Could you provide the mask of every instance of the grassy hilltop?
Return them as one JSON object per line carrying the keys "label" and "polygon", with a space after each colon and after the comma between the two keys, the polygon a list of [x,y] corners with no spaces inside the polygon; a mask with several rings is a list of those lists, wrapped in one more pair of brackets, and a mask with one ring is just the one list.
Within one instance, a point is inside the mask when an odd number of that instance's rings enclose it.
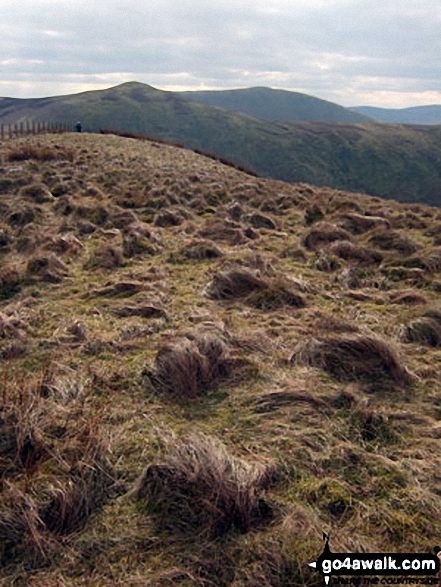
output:
{"label": "grassy hilltop", "polygon": [[213,91],[188,91],[180,94],[192,100],[238,112],[241,112],[260,119],[275,121],[303,121],[365,123],[374,121],[368,116],[351,110],[340,105],[299,92],[272,89],[267,87],[253,87],[253,88]]}
{"label": "grassy hilltop", "polygon": [[429,552],[439,543],[441,498],[439,442],[441,337],[441,211],[426,206],[400,204],[362,195],[253,177],[184,149],[110,136],[69,134],[13,140],[0,144],[0,337],[1,427],[0,584],[37,587],[86,586],[281,587],[322,584],[322,577],[307,566],[322,551],[322,531],[331,531],[331,550],[345,552]]}
{"label": "grassy hilltop", "polygon": [[[441,182],[441,127],[319,122],[273,122],[186,99],[180,93],[160,91],[147,85],[131,82],[110,89],[50,98],[21,100],[6,98],[0,100],[0,123],[33,119],[73,124],[80,118],[86,131],[98,132],[101,127],[144,134],[184,143],[187,148],[199,148],[227,158],[264,176],[291,182],[303,182],[360,192],[406,201],[418,201],[440,206]],[[279,110],[279,101],[275,101],[272,109]]]}

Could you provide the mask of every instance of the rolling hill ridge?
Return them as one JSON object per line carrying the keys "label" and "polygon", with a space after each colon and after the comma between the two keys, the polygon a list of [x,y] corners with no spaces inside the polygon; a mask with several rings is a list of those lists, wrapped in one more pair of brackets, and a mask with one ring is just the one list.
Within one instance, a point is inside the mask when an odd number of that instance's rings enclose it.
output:
{"label": "rolling hill ridge", "polygon": [[328,101],[297,92],[273,89],[265,87],[256,87],[252,88],[217,91],[194,91],[182,92],[182,94],[189,99],[207,104],[250,115],[256,118],[273,121],[282,121],[303,122],[307,121],[324,122],[345,122],[360,123],[373,122],[370,117],[362,113],[358,113]]}
{"label": "rolling hill ridge", "polygon": [[315,122],[272,122],[186,99],[177,93],[161,91],[146,85],[133,82],[120,85],[114,88],[68,96],[29,100],[3,99],[0,103],[0,122],[21,121],[28,119],[54,120],[71,124],[80,118],[86,131],[97,132],[104,127],[161,137],[167,140],[180,142],[190,149],[199,148],[227,158],[264,176],[292,182],[306,182],[397,199],[403,201],[420,201],[439,206],[441,190],[441,127]]}
{"label": "rolling hill ridge", "polygon": [[441,125],[441,105],[429,105],[427,106],[421,106],[399,109],[390,109],[364,106],[349,109],[354,112],[368,116],[373,119],[380,122],[400,124],[409,124],[420,125],[424,124],[431,125]]}

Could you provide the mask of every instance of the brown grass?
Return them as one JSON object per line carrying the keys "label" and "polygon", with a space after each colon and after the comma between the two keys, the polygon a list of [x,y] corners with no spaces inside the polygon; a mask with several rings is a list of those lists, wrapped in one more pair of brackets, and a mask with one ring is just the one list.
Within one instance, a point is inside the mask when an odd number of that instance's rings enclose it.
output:
{"label": "brown grass", "polygon": [[297,364],[321,368],[340,380],[360,380],[375,384],[387,381],[404,386],[409,385],[411,381],[410,374],[403,364],[394,346],[388,341],[373,335],[359,334],[325,338],[320,340],[312,340],[301,344],[294,350],[291,361]]}
{"label": "brown grass", "polygon": [[353,244],[352,242],[343,240],[344,241],[337,241],[330,246],[330,251],[338,257],[344,260],[350,261],[354,261],[361,265],[379,265],[383,259],[383,254],[380,252],[372,248]]}
{"label": "brown grass", "polygon": [[423,344],[433,347],[437,347],[441,346],[441,308],[437,307],[433,307],[424,312],[421,318],[415,320],[408,325],[403,327],[402,332],[402,340],[405,342]]}
{"label": "brown grass", "polygon": [[235,222],[225,220],[221,220],[217,218],[213,218],[207,220],[204,226],[198,232],[198,236],[215,241],[219,241],[234,245],[243,244],[248,240],[243,229],[242,225]]}
{"label": "brown grass", "polygon": [[124,261],[122,248],[112,244],[106,244],[102,243],[95,249],[91,253],[85,264],[85,268],[89,270],[98,269],[110,270],[121,266]]}
{"label": "brown grass", "polygon": [[17,265],[13,264],[5,264],[0,267],[0,299],[8,299],[10,298],[20,291],[21,286],[24,280],[24,276],[22,272]]}
{"label": "brown grass", "polygon": [[107,458],[107,441],[103,435],[98,418],[91,414],[87,404],[87,398],[90,390],[79,385],[68,398],[58,388],[57,375],[49,368],[39,374],[18,379],[10,374],[3,382],[1,401],[2,427],[0,434],[0,467],[4,481],[0,511],[0,538],[3,542],[5,562],[21,560],[30,566],[48,563],[57,537],[70,534],[78,530],[92,513],[101,507],[107,497],[108,489],[113,483]]}
{"label": "brown grass", "polygon": [[302,244],[309,250],[316,250],[334,241],[341,240],[350,241],[351,237],[350,233],[342,228],[328,222],[319,222],[302,237]]}
{"label": "brown grass", "polygon": [[185,262],[189,260],[197,261],[217,259],[224,255],[223,251],[214,243],[206,240],[197,240],[182,247],[178,252],[170,254],[169,261],[172,262]]}
{"label": "brown grass", "polygon": [[285,307],[302,308],[306,307],[306,299],[298,290],[295,283],[291,283],[287,280],[276,279],[269,284],[266,288],[252,292],[247,298],[247,303],[256,308],[264,311],[273,310]]}
{"label": "brown grass", "polygon": [[225,446],[217,439],[201,434],[195,434],[182,438],[173,437],[162,439],[164,446],[160,458],[146,468],[133,493],[139,499],[145,500],[148,512],[153,516],[160,528],[185,533],[188,537],[196,532],[198,537],[205,534],[213,537],[220,536],[234,529],[244,533],[254,526],[270,520],[274,512],[273,507],[263,498],[263,491],[274,481],[276,470],[274,466],[258,461],[252,464],[231,455]]}
{"label": "brown grass", "polygon": [[45,162],[57,160],[62,160],[73,161],[74,157],[74,150],[64,147],[50,147],[45,145],[30,143],[31,142],[14,145],[7,151],[7,159],[12,162],[19,161],[23,161],[31,159],[38,161]]}
{"label": "brown grass", "polygon": [[193,398],[209,389],[217,383],[220,378],[225,377],[229,374],[230,364],[227,346],[220,336],[214,333],[201,331],[195,334],[192,339],[183,338],[164,345],[158,350],[153,367],[149,375],[154,386],[182,397]]}
{"label": "brown grass", "polygon": [[385,218],[378,216],[372,216],[354,213],[346,213],[341,216],[341,221],[342,227],[354,234],[362,234],[375,228],[386,229],[390,229],[390,222]]}
{"label": "brown grass", "polygon": [[373,233],[369,239],[369,242],[373,245],[378,247],[384,250],[388,250],[392,249],[404,255],[411,255],[417,252],[418,246],[414,241],[398,232],[393,230],[379,229]]}
{"label": "brown grass", "polygon": [[390,302],[393,304],[406,305],[412,305],[427,304],[427,298],[420,291],[411,289],[405,289],[392,292],[389,295]]}
{"label": "brown grass", "polygon": [[26,268],[26,277],[31,280],[42,281],[53,283],[60,283],[69,273],[68,266],[53,253],[46,254],[41,253],[33,256],[28,262]]}
{"label": "brown grass", "polygon": [[268,282],[259,276],[259,273],[243,267],[237,266],[223,271],[219,271],[207,287],[206,291],[209,296],[214,299],[226,300],[243,298],[253,292],[262,291],[268,287]]}

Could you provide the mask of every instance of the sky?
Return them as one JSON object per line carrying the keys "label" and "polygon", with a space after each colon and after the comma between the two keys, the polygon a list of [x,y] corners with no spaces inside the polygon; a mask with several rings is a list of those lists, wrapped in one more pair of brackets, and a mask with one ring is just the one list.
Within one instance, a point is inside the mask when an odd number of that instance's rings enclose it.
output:
{"label": "sky", "polygon": [[22,98],[50,96],[106,88],[128,81],[139,81],[164,90],[217,89],[263,86],[299,91],[348,106],[366,105],[395,108],[441,103],[441,0],[208,0],[0,0],[0,95]]}

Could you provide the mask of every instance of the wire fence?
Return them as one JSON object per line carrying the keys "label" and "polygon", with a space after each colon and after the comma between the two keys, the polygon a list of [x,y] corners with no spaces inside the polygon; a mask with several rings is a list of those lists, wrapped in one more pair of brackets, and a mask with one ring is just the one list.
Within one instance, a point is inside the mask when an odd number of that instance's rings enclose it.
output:
{"label": "wire fence", "polygon": [[4,141],[10,139],[32,135],[35,135],[51,133],[60,133],[69,132],[74,130],[74,125],[68,125],[64,123],[43,121],[27,120],[23,122],[12,124],[0,124],[0,140]]}

